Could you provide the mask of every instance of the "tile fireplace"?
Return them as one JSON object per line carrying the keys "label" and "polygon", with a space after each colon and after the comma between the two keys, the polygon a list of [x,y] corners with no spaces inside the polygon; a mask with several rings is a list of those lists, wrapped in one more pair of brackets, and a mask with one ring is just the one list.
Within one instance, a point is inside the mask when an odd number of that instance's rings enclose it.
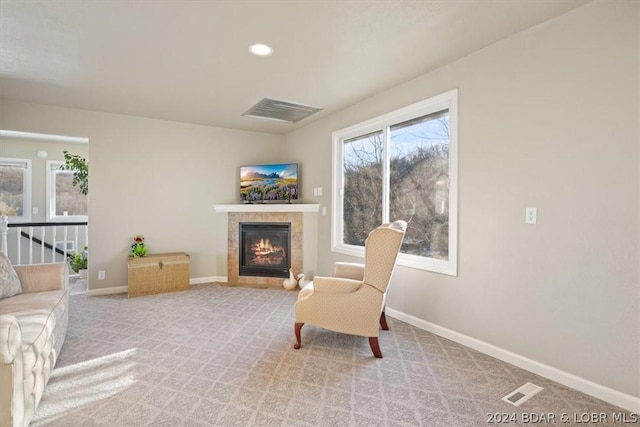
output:
{"label": "tile fireplace", "polygon": [[273,223],[290,223],[290,264],[294,274],[304,273],[307,278],[311,278],[316,274],[317,266],[317,252],[316,248],[318,240],[317,230],[318,216],[320,205],[311,203],[299,203],[295,204],[215,204],[214,208],[217,213],[227,214],[226,234],[227,244],[226,252],[227,258],[226,268],[227,274],[226,281],[232,284],[264,287],[283,288],[283,278],[279,277],[251,276],[240,276],[239,271],[239,224],[244,222]]}
{"label": "tile fireplace", "polygon": [[[288,276],[288,269],[291,268],[295,274],[308,272],[303,270],[303,250],[303,212],[296,212],[232,211],[228,213],[227,252],[227,279],[229,283],[248,285],[257,285],[278,288],[282,288],[283,279]],[[245,270],[241,271],[242,257],[248,258],[255,257],[255,252],[246,253],[242,248],[242,239],[240,230],[247,224],[274,226],[275,225],[289,224],[289,240],[288,260],[273,260],[280,270],[286,268],[287,275],[276,276],[261,269],[268,262],[265,258],[254,261],[248,274]],[[254,231],[245,239],[255,240],[253,244],[261,245],[258,235],[265,230]],[[269,240],[276,239],[275,245],[279,247],[280,241],[277,232],[270,231],[268,236]],[[263,239],[262,245],[263,247],[262,254],[266,256],[271,250]],[[255,206],[247,206],[247,210],[255,209]],[[276,258],[277,253],[273,251],[270,255]],[[275,246],[272,240],[269,245]],[[256,209],[262,209],[258,205]]]}

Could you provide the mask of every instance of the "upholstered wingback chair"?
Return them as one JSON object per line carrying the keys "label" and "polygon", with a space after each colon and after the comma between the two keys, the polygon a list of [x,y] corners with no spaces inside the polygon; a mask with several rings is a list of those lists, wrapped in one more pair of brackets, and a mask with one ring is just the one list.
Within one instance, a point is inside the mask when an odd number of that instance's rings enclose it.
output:
{"label": "upholstered wingback chair", "polygon": [[383,330],[388,330],[384,312],[386,294],[406,229],[407,223],[402,220],[382,225],[370,233],[365,243],[365,257],[364,264],[348,263],[335,263],[333,278],[317,276],[300,291],[295,307],[295,333],[296,341],[294,348],[299,349],[301,345],[301,328],[306,323],[337,332],[367,337],[372,351],[375,357],[382,358],[378,340],[380,325]]}

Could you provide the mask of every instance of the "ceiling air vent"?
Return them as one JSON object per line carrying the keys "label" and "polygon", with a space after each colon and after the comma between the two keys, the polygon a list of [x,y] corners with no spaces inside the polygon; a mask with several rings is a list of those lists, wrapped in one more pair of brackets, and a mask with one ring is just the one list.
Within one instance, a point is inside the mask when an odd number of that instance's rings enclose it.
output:
{"label": "ceiling air vent", "polygon": [[266,98],[259,102],[243,114],[242,116],[282,121],[292,123],[296,123],[301,120],[306,118],[315,113],[323,109],[306,105]]}

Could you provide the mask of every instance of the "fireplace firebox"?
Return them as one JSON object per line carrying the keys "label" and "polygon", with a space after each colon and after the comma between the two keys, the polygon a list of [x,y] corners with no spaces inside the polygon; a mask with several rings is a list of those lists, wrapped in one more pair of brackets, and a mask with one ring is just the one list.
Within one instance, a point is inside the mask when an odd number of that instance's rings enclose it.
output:
{"label": "fireplace firebox", "polygon": [[291,266],[291,257],[290,253],[291,243],[291,224],[272,222],[263,223],[253,222],[240,222],[239,227],[239,276],[248,276],[280,277],[285,278],[289,277],[289,270]]}

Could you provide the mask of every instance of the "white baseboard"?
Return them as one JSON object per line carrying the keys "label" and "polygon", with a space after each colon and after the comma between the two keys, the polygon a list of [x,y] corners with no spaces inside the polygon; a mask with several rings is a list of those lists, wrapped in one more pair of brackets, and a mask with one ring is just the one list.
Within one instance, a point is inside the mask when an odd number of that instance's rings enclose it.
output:
{"label": "white baseboard", "polygon": [[558,369],[471,337],[387,307],[385,313],[394,318],[419,328],[433,333],[463,345],[546,378],[594,397],[635,413],[640,413],[640,398],[626,394]]}
{"label": "white baseboard", "polygon": [[216,282],[225,282],[227,281],[227,277],[221,276],[208,276],[210,277],[191,278],[190,281],[190,285],[209,283]]}
{"label": "white baseboard", "polygon": [[85,292],[87,296],[99,296],[117,294],[124,293],[128,293],[128,286],[119,286],[117,287],[103,288],[93,289],[89,289]]}
{"label": "white baseboard", "polygon": [[[95,289],[91,289],[87,290],[86,295],[89,296],[99,296],[126,293],[128,292],[128,286],[119,286],[117,287],[103,288]],[[222,276],[211,276],[209,277],[192,278],[188,281],[190,285],[209,283],[216,282],[226,282],[228,277]]]}

